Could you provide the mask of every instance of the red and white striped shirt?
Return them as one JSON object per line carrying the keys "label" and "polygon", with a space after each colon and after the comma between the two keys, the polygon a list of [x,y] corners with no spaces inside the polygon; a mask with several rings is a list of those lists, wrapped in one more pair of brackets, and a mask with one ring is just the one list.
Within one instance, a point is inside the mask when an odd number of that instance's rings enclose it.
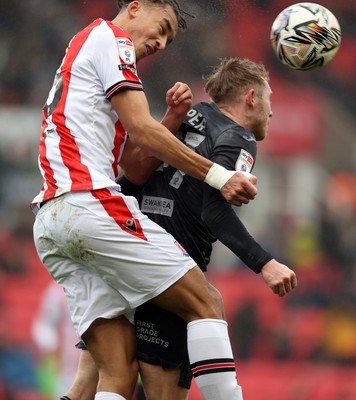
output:
{"label": "red and white striped shirt", "polygon": [[69,44],[61,65],[57,71],[52,88],[44,107],[39,152],[39,166],[43,179],[42,191],[31,201],[33,205],[71,191],[91,190],[108,187],[119,187],[115,180],[118,174],[118,164],[126,137],[126,133],[110,101],[111,97],[123,90],[143,90],[142,83],[137,75],[135,53],[133,44],[127,33],[110,22],[98,19],[76,35]]}

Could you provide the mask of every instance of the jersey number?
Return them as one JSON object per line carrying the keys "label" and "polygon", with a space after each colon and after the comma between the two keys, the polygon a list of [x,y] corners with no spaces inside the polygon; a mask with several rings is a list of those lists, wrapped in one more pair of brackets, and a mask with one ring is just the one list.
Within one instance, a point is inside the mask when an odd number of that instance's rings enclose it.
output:
{"label": "jersey number", "polygon": [[61,74],[57,73],[54,80],[53,85],[51,89],[45,105],[44,104],[44,109],[47,115],[47,116],[51,115],[57,106],[62,95],[63,89],[63,78]]}

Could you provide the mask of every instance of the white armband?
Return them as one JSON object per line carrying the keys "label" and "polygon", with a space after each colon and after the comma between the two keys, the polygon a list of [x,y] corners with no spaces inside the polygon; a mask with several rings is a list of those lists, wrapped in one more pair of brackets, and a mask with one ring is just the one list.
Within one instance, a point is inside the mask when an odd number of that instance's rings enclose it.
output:
{"label": "white armband", "polygon": [[206,176],[204,181],[210,186],[216,189],[220,190],[226,183],[236,172],[237,171],[230,171],[223,167],[218,164],[214,163],[209,170]]}

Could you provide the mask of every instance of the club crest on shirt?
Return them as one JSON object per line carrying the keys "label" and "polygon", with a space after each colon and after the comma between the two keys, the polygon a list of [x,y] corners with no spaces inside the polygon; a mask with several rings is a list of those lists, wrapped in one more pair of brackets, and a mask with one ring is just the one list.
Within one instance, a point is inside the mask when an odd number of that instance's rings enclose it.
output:
{"label": "club crest on shirt", "polygon": [[235,170],[239,172],[250,172],[253,166],[254,160],[250,153],[249,153],[243,149],[242,149],[238,158],[235,165]]}

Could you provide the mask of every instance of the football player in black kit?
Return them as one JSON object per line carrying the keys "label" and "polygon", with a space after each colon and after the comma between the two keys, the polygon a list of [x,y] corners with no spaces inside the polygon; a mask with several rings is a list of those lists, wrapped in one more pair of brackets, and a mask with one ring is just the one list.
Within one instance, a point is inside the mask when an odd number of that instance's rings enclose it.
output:
{"label": "football player in black kit", "polygon": [[[120,181],[123,193],[134,195],[139,199],[141,210],[175,237],[182,247],[182,251],[187,251],[204,272],[206,271],[211,255],[213,242],[219,240],[231,250],[250,268],[257,274],[261,273],[263,279],[276,295],[283,296],[297,286],[296,275],[292,270],[277,261],[253,239],[231,206],[218,191],[170,166],[160,163],[156,159],[158,167],[143,188],[130,183],[136,179],[128,173]],[[266,138],[269,121],[272,115],[270,97],[269,75],[264,66],[246,59],[230,58],[222,60],[205,82],[205,90],[212,100],[212,103],[199,103],[190,110],[177,134],[178,138],[201,155],[231,170],[235,170],[249,174],[253,167],[256,159],[256,142]],[[137,350],[143,386],[147,400],[187,400],[192,376],[199,376],[199,365],[190,365],[186,348],[186,323],[177,316],[161,309],[148,302],[136,310]],[[154,165],[151,156],[146,173],[150,174]],[[127,149],[132,145],[127,142]]]}

